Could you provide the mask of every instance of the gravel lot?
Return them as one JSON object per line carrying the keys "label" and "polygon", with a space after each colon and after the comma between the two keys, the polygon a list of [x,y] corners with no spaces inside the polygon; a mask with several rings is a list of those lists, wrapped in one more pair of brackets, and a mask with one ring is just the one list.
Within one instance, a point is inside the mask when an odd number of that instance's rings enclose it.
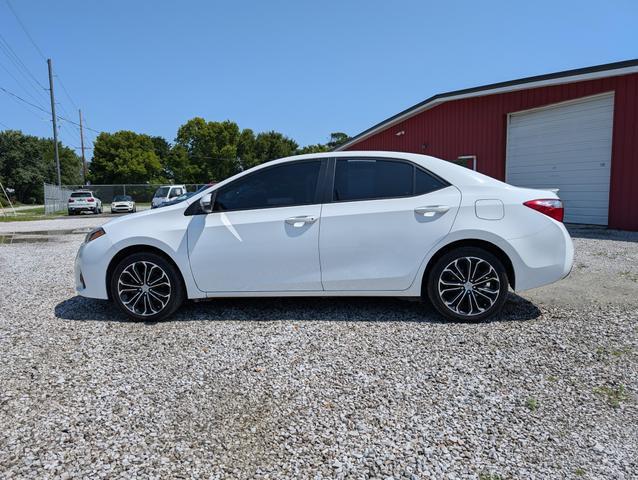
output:
{"label": "gravel lot", "polygon": [[[186,305],[172,321],[159,324],[129,323],[110,304],[74,296],[71,264],[83,235],[61,235],[48,242],[0,244],[0,478],[309,478],[635,478],[638,467],[638,235],[589,229],[575,229],[577,256],[573,274],[561,283],[511,297],[501,318],[482,324],[443,323],[427,305],[392,299],[285,299],[221,300]],[[76,218],[51,221],[32,230],[70,229],[91,226]],[[0,224],[5,233],[22,227]]]}

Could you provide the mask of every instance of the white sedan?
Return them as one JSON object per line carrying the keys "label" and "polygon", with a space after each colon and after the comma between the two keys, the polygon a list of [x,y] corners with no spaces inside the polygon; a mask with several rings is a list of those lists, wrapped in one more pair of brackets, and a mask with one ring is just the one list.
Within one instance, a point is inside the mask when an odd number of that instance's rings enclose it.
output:
{"label": "white sedan", "polygon": [[177,310],[186,298],[290,296],[381,296],[429,298],[438,312],[448,319],[479,321],[500,312],[510,288],[521,291],[558,281],[569,274],[573,260],[573,243],[563,224],[563,206],[555,192],[514,187],[450,162],[423,155],[388,152],[333,152],[290,157],[262,164],[201,191],[182,203],[113,220],[88,234],[75,259],[76,292],[83,296],[114,301],[130,318],[151,321],[164,319]]}

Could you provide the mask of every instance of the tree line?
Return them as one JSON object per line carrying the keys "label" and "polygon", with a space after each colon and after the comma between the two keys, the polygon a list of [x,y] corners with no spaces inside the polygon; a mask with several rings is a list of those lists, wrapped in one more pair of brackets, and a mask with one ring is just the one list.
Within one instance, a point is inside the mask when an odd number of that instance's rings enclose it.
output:
{"label": "tree line", "polygon": [[[276,131],[256,133],[249,129],[242,129],[233,121],[208,121],[197,116],[179,127],[175,140],[171,143],[159,136],[152,136],[124,130],[111,133],[101,132],[94,142],[93,158],[89,164],[87,181],[93,184],[193,183],[198,184],[222,180],[239,172],[265,162],[290,155],[330,151],[348,140],[348,136],[341,132],[332,133],[326,143],[301,147],[292,139]],[[14,189],[17,200],[26,203],[42,202],[43,182],[56,183],[57,177],[53,153],[53,140],[24,134],[19,131],[7,130],[0,133],[0,181],[7,187]],[[70,148],[59,143],[62,184],[82,185],[82,163],[80,157]]]}

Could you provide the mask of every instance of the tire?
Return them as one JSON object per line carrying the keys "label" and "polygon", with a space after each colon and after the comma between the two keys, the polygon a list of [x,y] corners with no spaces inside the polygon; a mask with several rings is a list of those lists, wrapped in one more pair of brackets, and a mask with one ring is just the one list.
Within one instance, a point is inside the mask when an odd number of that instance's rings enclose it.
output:
{"label": "tire", "polygon": [[432,268],[428,277],[427,286],[428,297],[437,311],[448,320],[471,322],[479,322],[499,313],[507,298],[509,284],[506,269],[498,258],[486,250],[476,247],[461,247],[448,252],[438,259]]}
{"label": "tire", "polygon": [[74,214],[75,213],[71,210],[68,210],[68,214],[69,216],[73,216]]}
{"label": "tire", "polygon": [[[161,321],[173,314],[181,305],[185,298],[185,289],[179,272],[173,264],[157,254],[141,252],[129,255],[117,264],[109,280],[111,296],[114,302],[129,318],[139,321]],[[145,268],[148,278],[143,279]],[[135,288],[139,288],[136,292]]]}

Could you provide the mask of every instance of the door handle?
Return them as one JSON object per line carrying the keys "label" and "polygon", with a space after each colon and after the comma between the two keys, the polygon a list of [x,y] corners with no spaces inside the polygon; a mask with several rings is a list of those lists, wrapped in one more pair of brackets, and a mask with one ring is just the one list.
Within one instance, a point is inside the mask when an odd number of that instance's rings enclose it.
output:
{"label": "door handle", "polygon": [[299,228],[307,224],[311,224],[317,221],[318,218],[315,216],[299,216],[295,217],[286,218],[285,223],[293,226],[294,227]]}
{"label": "door handle", "polygon": [[415,213],[421,215],[430,217],[438,214],[442,214],[446,212],[450,209],[450,206],[444,205],[433,205],[429,206],[418,207],[414,209]]}

